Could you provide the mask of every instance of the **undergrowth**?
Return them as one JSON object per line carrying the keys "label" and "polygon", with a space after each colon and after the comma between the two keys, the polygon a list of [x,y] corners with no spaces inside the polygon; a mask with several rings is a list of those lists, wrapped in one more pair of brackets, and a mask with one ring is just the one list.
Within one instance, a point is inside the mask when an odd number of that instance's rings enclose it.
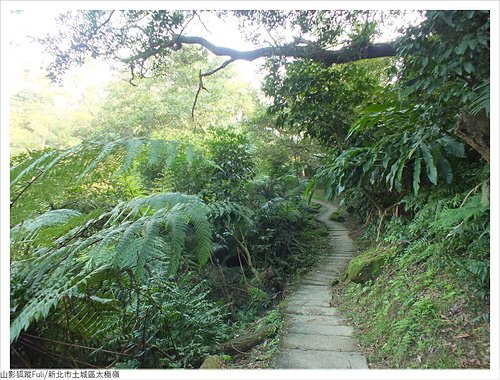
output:
{"label": "undergrowth", "polygon": [[[197,368],[208,354],[217,353],[219,345],[257,327],[261,321],[279,324],[275,308],[290,281],[313,264],[321,254],[323,231],[301,197],[302,189],[299,179],[286,173],[272,179],[262,174],[256,180],[251,145],[243,133],[224,131],[215,132],[215,137],[207,142],[209,158],[181,152],[174,142],[137,140],[133,143],[85,144],[62,151],[38,152],[12,167],[11,242],[11,361],[14,368],[78,368],[82,367],[147,368]],[[56,197],[44,190],[56,182],[64,187]],[[185,166],[196,173],[204,171],[205,177],[186,175]],[[126,156],[123,165],[114,157]],[[61,177],[83,179],[64,182]],[[273,346],[272,339],[263,344],[268,348]],[[227,153],[232,152],[233,160],[227,160]]]}
{"label": "undergrowth", "polygon": [[364,283],[343,282],[337,288],[334,296],[335,302],[356,328],[356,335],[364,349],[371,367],[378,368],[489,368],[489,208],[479,185],[474,189],[456,194],[445,194],[446,190],[404,199],[406,215],[395,216],[388,220],[381,240],[374,244],[375,226],[369,227],[364,236],[357,242],[373,252],[390,252],[379,276]]}

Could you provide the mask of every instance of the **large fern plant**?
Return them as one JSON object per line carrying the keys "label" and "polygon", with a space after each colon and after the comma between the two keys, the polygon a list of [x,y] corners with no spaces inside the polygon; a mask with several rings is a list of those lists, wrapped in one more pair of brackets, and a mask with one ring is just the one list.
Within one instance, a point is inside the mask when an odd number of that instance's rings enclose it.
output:
{"label": "large fern plant", "polygon": [[89,285],[110,277],[123,275],[132,276],[131,280],[139,287],[151,276],[173,277],[183,262],[203,265],[209,257],[211,246],[211,226],[207,218],[208,209],[198,197],[175,193],[161,193],[120,203],[112,210],[76,226],[61,236],[54,236],[53,243],[46,245],[32,243],[45,229],[54,227],[54,215],[60,216],[56,222],[80,216],[69,210],[50,211],[30,222],[13,227],[13,247],[28,243],[32,244],[32,253],[11,263],[11,341],[15,341],[32,323],[45,318],[65,299],[86,297],[91,302],[103,302],[98,293],[88,293]]}

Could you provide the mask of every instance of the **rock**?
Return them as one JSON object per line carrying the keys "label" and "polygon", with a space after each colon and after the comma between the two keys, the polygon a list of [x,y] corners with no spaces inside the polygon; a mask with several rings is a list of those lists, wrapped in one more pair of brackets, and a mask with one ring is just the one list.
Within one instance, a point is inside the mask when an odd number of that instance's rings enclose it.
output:
{"label": "rock", "polygon": [[209,355],[204,361],[200,367],[200,369],[221,369],[223,364],[223,361],[221,357],[216,355]]}
{"label": "rock", "polygon": [[306,210],[310,213],[314,213],[316,214],[320,212],[320,210],[318,206],[317,208],[313,207],[309,206],[311,207],[307,207]]}
{"label": "rock", "polygon": [[380,273],[387,257],[387,253],[384,251],[370,250],[352,259],[349,264],[347,270],[347,276],[350,281],[357,283],[364,283],[370,280],[374,280]]}
{"label": "rock", "polygon": [[309,203],[309,208],[314,209],[316,211],[320,211],[321,207],[321,205],[317,203],[311,203],[310,205]]}
{"label": "rock", "polygon": [[332,213],[329,218],[330,220],[338,222],[344,222],[347,220],[337,211],[336,211]]}

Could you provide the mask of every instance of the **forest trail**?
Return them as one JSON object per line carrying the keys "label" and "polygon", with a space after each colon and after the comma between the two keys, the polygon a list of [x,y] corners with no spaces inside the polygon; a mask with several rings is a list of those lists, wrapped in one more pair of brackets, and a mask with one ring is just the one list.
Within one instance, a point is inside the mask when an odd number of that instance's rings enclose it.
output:
{"label": "forest trail", "polygon": [[356,340],[352,338],[353,329],[341,317],[336,308],[331,306],[332,291],[331,287],[333,281],[340,278],[349,261],[355,254],[355,248],[352,240],[348,235],[349,229],[341,223],[335,222],[329,219],[332,212],[337,211],[337,206],[325,202],[314,200],[326,209],[319,214],[317,219],[325,224],[329,231],[331,249],[329,255],[319,262],[301,281],[297,288],[287,299],[287,304],[284,310],[285,327],[280,344],[280,350],[274,361],[274,368],[321,369],[368,369],[367,360],[358,350],[358,345]]}

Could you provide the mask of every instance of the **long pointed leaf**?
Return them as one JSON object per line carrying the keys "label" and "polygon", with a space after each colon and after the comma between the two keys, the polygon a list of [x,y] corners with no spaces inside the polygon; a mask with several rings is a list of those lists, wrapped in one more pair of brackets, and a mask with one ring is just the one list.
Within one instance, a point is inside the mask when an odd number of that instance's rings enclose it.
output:
{"label": "long pointed leaf", "polygon": [[426,164],[426,169],[427,175],[430,181],[435,185],[437,184],[437,171],[433,156],[432,155],[429,149],[426,145],[422,145],[421,147],[421,151],[423,155],[424,160]]}
{"label": "long pointed leaf", "polygon": [[413,174],[413,190],[415,195],[417,195],[420,187],[421,164],[421,159],[419,153],[418,155],[415,159]]}

